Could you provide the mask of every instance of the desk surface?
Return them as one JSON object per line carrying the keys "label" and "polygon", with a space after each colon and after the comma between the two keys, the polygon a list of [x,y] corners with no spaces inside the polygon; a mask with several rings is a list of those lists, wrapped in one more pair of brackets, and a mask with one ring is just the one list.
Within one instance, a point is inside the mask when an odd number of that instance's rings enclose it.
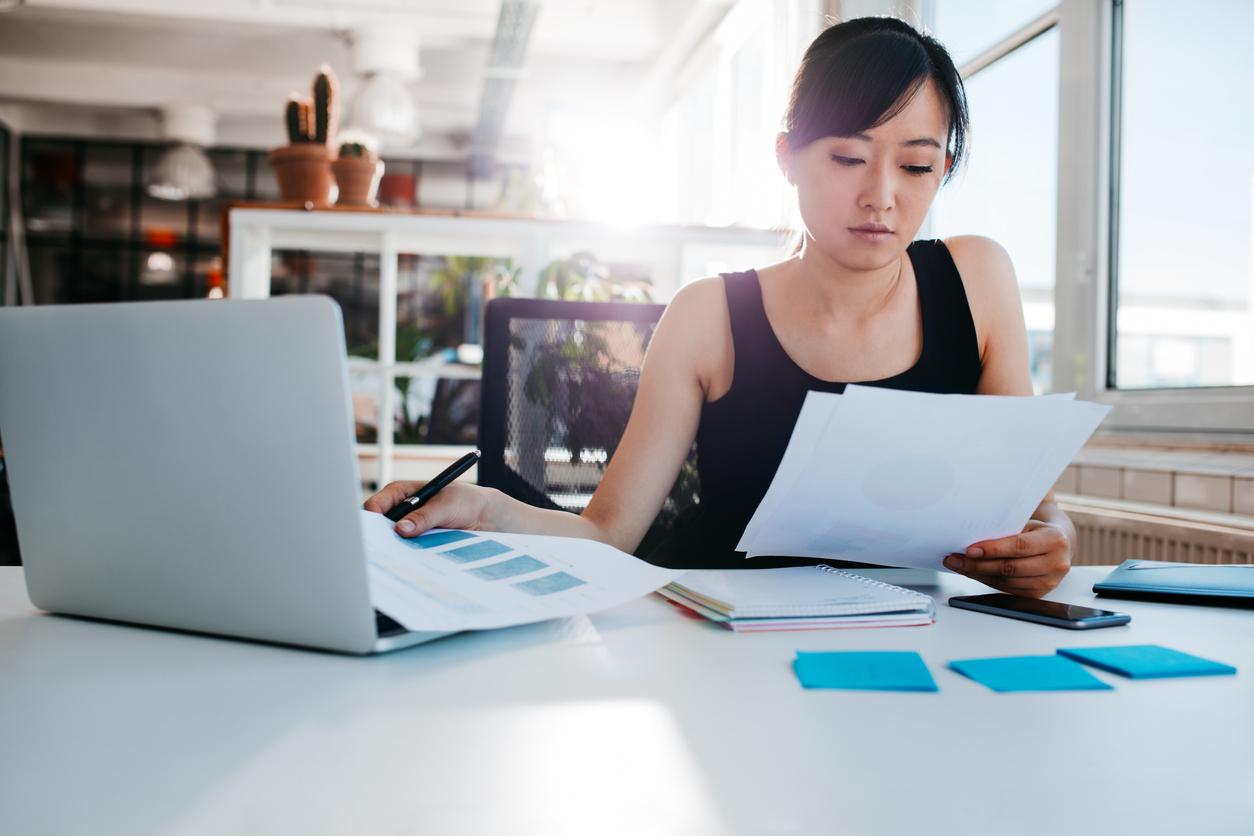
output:
{"label": "desk surface", "polygon": [[[948,608],[943,599],[982,589],[964,578],[881,569],[883,579],[905,582],[938,598],[938,621],[931,627],[741,635],[686,618],[655,595],[597,615],[485,633],[465,634],[382,657],[354,658],[38,614],[25,598],[20,568],[0,568],[0,833],[226,834],[245,833],[599,834],[1067,833],[1077,826],[1096,834],[1249,834],[1254,828],[1254,612],[1122,601],[1111,606],[1134,614],[1131,626],[1078,633]],[[1156,642],[1235,664],[1237,676],[1138,682],[1102,674],[1116,691],[997,695],[945,668],[952,658],[1053,652],[1059,646]],[[942,688],[939,694],[805,691],[789,669],[795,649],[912,649],[921,652]],[[1075,569],[1053,598],[1092,602],[1091,585],[1106,569]]]}

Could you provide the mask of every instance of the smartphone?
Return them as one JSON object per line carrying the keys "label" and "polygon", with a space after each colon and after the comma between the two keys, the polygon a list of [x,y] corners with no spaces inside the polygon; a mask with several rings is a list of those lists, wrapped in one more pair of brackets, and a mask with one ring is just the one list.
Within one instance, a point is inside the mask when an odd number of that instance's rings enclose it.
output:
{"label": "smartphone", "polygon": [[1128,614],[1001,593],[951,597],[948,602],[950,606],[1069,629],[1091,629],[1128,624],[1131,619]]}

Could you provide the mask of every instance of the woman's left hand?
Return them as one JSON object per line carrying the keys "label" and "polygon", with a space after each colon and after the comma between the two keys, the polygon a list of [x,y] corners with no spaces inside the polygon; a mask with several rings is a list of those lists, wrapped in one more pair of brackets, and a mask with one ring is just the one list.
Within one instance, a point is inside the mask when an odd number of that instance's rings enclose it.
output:
{"label": "woman's left hand", "polygon": [[1067,534],[1061,526],[1033,519],[1029,521],[1021,533],[1000,539],[977,542],[968,547],[965,554],[952,554],[943,561],[947,568],[1010,594],[1039,598],[1055,588],[1067,573],[1071,564],[1071,543]]}

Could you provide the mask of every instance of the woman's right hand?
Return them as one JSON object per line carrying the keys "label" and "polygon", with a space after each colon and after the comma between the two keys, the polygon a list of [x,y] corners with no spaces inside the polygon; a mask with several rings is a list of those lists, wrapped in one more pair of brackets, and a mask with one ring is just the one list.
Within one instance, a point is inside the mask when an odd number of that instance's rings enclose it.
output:
{"label": "woman's right hand", "polygon": [[[432,528],[443,528],[477,530],[497,530],[493,523],[493,512],[503,496],[498,490],[462,482],[455,482],[445,487],[419,508],[410,512],[394,525],[395,532],[406,538],[416,536]],[[404,480],[391,482],[364,502],[363,508],[370,512],[385,513],[423,486],[426,482]]]}

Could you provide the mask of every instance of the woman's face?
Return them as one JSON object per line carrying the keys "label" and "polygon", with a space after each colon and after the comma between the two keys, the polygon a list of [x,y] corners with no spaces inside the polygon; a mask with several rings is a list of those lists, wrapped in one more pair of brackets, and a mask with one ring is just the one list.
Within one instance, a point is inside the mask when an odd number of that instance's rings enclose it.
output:
{"label": "woman's face", "polygon": [[836,263],[851,269],[867,270],[886,266],[899,257],[913,239],[929,209],[945,171],[948,115],[933,82],[925,82],[899,113],[884,124],[851,137],[823,137],[799,149],[790,149],[782,136],[779,148],[780,164],[797,191],[800,214],[809,238],[806,246],[815,246]]}

